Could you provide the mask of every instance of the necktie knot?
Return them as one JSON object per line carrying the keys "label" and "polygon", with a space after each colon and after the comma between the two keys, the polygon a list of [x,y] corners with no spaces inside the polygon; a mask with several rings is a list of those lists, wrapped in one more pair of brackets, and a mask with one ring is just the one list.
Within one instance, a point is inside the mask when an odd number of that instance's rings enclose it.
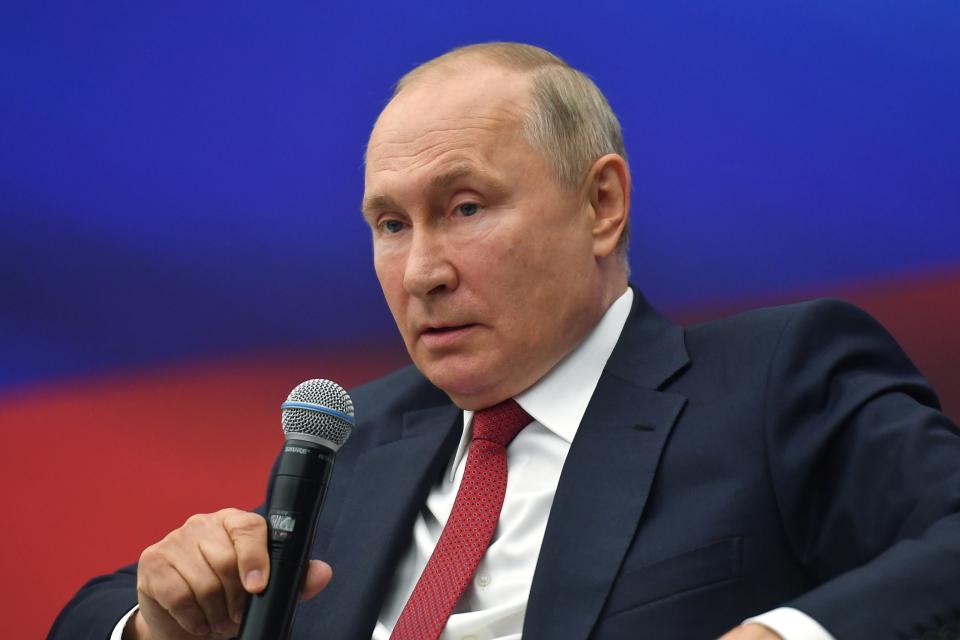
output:
{"label": "necktie knot", "polygon": [[487,440],[498,444],[506,448],[521,430],[534,420],[514,399],[511,398],[492,406],[478,411],[473,415],[473,440]]}

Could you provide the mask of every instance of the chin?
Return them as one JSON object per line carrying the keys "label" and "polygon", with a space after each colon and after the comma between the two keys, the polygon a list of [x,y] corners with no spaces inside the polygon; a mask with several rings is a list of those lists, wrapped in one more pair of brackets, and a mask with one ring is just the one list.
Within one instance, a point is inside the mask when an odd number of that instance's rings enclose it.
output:
{"label": "chin", "polygon": [[484,408],[505,398],[496,398],[496,386],[489,376],[478,375],[476,369],[466,372],[461,369],[453,369],[446,367],[429,366],[423,367],[417,364],[421,372],[437,387],[444,391],[459,408],[470,410]]}

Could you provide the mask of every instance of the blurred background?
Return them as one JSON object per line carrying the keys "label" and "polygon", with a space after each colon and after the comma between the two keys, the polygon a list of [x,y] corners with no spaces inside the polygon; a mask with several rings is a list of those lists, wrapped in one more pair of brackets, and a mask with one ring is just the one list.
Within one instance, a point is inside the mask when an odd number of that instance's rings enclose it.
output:
{"label": "blurred background", "polygon": [[409,68],[454,46],[485,40],[520,40],[547,47],[596,79],[622,120],[634,178],[632,279],[661,311],[688,324],[750,307],[826,295],[844,297],[865,307],[887,326],[938,389],[949,414],[960,417],[960,6],[954,1],[688,2],[389,2],[108,2],[4,2],[0,17],[0,401],[3,578],[0,593],[5,638],[40,638],[62,605],[88,578],[127,563],[194,512],[259,503],[271,461],[280,446],[279,404],[301,379],[324,376],[352,386],[407,362],[371,269],[369,234],[359,215],[365,138],[394,81]]}

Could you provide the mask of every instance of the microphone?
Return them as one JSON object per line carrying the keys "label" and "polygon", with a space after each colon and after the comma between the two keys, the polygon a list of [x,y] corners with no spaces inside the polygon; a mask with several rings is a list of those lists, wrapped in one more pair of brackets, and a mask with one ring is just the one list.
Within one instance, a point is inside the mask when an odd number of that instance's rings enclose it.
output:
{"label": "microphone", "polygon": [[352,399],[337,383],[323,379],[311,379],[295,387],[282,405],[282,423],[285,441],[269,493],[270,497],[266,510],[268,527],[268,547],[270,566],[268,583],[264,591],[250,597],[238,640],[283,640],[288,638],[308,562],[308,556],[337,451],[349,437],[354,423],[354,413]]}

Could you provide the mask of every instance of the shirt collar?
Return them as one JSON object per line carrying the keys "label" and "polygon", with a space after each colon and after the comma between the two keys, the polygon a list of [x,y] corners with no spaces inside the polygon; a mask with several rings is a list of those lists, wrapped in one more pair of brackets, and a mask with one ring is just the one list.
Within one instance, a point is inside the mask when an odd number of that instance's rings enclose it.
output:
{"label": "shirt collar", "polygon": [[[537,422],[570,444],[573,440],[605,366],[618,340],[631,310],[634,296],[630,287],[610,306],[596,326],[578,346],[535,384],[515,397],[518,404]],[[474,412],[467,410],[463,411],[464,427],[460,442],[448,476],[451,483],[459,465],[469,446],[472,435],[472,419]]]}

